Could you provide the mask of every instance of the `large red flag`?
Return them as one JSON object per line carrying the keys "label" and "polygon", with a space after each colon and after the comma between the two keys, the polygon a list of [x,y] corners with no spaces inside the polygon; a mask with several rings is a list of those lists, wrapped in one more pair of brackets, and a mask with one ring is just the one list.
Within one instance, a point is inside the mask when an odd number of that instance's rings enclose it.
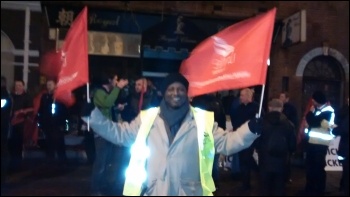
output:
{"label": "large red flag", "polygon": [[[88,42],[87,19],[87,7],[85,6],[84,8],[76,18],[68,31],[63,44],[61,51],[61,64],[62,64],[60,72],[58,76],[58,80],[57,87],[55,91],[55,98],[64,102],[67,98],[71,98],[72,90],[87,83],[88,83]],[[67,105],[72,105],[69,103],[64,103]]]}
{"label": "large red flag", "polygon": [[267,68],[267,61],[269,57],[276,11],[276,7],[265,13],[257,16],[240,22],[228,27],[203,41],[192,51],[190,56],[181,63],[180,72],[189,80],[189,89],[188,93],[190,97],[222,90],[235,89],[239,88],[265,84]]}

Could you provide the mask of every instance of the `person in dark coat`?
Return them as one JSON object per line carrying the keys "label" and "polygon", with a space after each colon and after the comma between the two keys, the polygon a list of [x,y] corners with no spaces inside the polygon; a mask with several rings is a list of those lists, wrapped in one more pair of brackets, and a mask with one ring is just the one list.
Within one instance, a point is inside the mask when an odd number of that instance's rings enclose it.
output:
{"label": "person in dark coat", "polygon": [[[253,101],[254,90],[247,88],[240,90],[240,103],[237,109],[235,114],[231,116],[231,120],[234,131],[247,121],[255,117],[259,110],[259,104]],[[239,152],[239,167],[240,171],[241,187],[237,190],[244,191],[249,191],[251,188],[251,180],[250,176],[252,170],[256,164],[253,157],[254,147],[253,143],[250,147]]]}
{"label": "person in dark coat", "polygon": [[53,79],[48,79],[46,83],[47,93],[45,93],[41,96],[40,105],[38,112],[38,118],[39,128],[43,131],[45,135],[46,149],[46,155],[49,162],[55,162],[56,153],[59,160],[59,164],[65,164],[67,160],[65,143],[64,138],[65,133],[66,120],[68,116],[68,111],[65,105],[54,98],[54,93],[56,86],[56,81]]}
{"label": "person in dark coat", "polygon": [[333,139],[331,126],[334,124],[334,109],[327,103],[327,99],[324,93],[320,91],[315,91],[312,96],[312,100],[313,104],[310,109],[306,116],[306,121],[309,127],[309,128],[306,134],[306,138],[307,142],[306,147],[306,162],[305,166],[306,170],[306,181],[305,190],[300,194],[307,195],[324,195],[326,187],[326,170],[325,172],[326,162],[325,157],[326,157],[330,141]]}
{"label": "person in dark coat", "polygon": [[24,127],[26,118],[33,112],[33,104],[32,99],[29,94],[25,91],[25,85],[23,80],[15,80],[15,88],[11,95],[13,103],[12,107],[11,126],[11,131],[9,137],[8,145],[10,156],[10,171],[14,172],[20,170],[21,168],[23,156],[24,132]]}
{"label": "person in dark coat", "polygon": [[126,99],[126,104],[122,112],[121,111],[121,116],[124,121],[130,122],[139,114],[140,110],[148,109],[148,108],[152,107],[159,106],[158,98],[156,92],[153,92],[151,88],[147,85],[147,79],[144,77],[138,77],[135,82],[133,88],[130,88],[129,93]]}
{"label": "person in dark coat", "polygon": [[296,108],[293,104],[290,103],[289,98],[289,94],[286,92],[281,92],[279,98],[283,103],[283,109],[282,113],[293,123],[296,128],[298,124],[298,116]]}
{"label": "person in dark coat", "polygon": [[[286,186],[285,177],[287,177],[288,159],[292,153],[296,150],[296,142],[295,127],[287,118],[282,112],[283,107],[283,103],[278,99],[274,99],[269,102],[268,106],[269,112],[264,116],[263,121],[263,128],[261,137],[256,141],[256,147],[258,152],[259,160],[259,170],[261,178],[261,187],[262,195],[267,196],[275,195],[276,196],[282,196],[286,195]],[[277,134],[281,134],[286,143],[286,147],[281,147],[281,149],[286,148],[287,151],[278,156],[274,155],[269,152],[269,143],[272,137]]]}
{"label": "person in dark coat", "polygon": [[[289,96],[288,92],[281,92],[279,96],[279,98],[283,103],[283,109],[282,113],[292,122],[295,128],[295,131],[299,130],[298,129],[298,116],[296,107],[292,104],[291,104],[289,100]],[[288,164],[286,181],[288,182],[292,182],[291,175],[291,157],[289,157]]]}

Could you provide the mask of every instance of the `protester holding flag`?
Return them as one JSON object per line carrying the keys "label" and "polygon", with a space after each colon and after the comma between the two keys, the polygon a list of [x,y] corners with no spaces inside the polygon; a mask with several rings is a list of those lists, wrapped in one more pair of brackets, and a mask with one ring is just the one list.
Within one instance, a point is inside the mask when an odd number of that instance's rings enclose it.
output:
{"label": "protester holding flag", "polygon": [[[48,81],[50,87],[55,85],[55,89],[52,96],[52,89],[48,96],[47,94],[42,97],[43,98],[47,97],[47,103],[42,105],[47,105],[51,102],[52,106],[45,106],[45,110],[49,108],[53,110],[47,113],[53,117],[56,112],[56,104],[60,103],[70,108],[75,102],[75,98],[71,91],[83,85],[88,83],[88,50],[87,11],[87,7],[85,6],[73,22],[66,35],[62,48],[55,51],[50,51],[45,54],[41,61],[40,68],[40,72],[46,76],[52,78],[57,78],[57,84],[51,80]],[[60,147],[60,159],[64,160],[65,154]],[[62,140],[62,136],[57,137],[59,131],[55,131],[55,136]],[[60,146],[62,146],[62,142],[61,140]],[[54,83],[54,85],[50,84]],[[40,109],[39,114],[40,116]]]}
{"label": "protester holding flag", "polygon": [[179,73],[170,74],[164,79],[162,91],[164,97],[160,104],[160,107],[152,108],[143,111],[130,123],[125,122],[121,123],[116,123],[110,120],[102,114],[100,110],[91,104],[87,104],[83,111],[83,121],[90,121],[91,128],[102,137],[113,143],[131,147],[131,158],[129,166],[126,171],[126,180],[123,194],[127,196],[137,196],[141,195],[154,196],[160,195],[164,196],[195,195],[193,196],[211,195],[215,188],[212,176],[212,168],[215,152],[226,155],[232,154],[250,146],[259,135],[261,128],[260,120],[255,118],[244,124],[234,132],[228,132],[219,127],[214,120],[214,113],[192,107],[190,104],[187,89],[189,84],[186,78]]}
{"label": "protester holding flag", "polygon": [[23,151],[23,147],[24,125],[26,118],[33,112],[32,99],[29,94],[25,90],[25,85],[23,80],[15,80],[15,88],[14,92],[12,92],[11,96],[13,100],[12,111],[11,123],[12,127],[10,134],[8,143],[10,155],[10,170],[16,171],[20,170],[23,157],[22,155]]}
{"label": "protester holding flag", "polygon": [[68,109],[64,104],[59,101],[55,100],[53,96],[54,94],[56,83],[54,79],[48,79],[46,83],[47,91],[46,93],[42,94],[40,102],[40,106],[38,112],[38,120],[39,128],[43,130],[45,136],[46,148],[46,155],[49,162],[51,163],[55,160],[56,152],[59,160],[59,164],[65,164],[67,159],[64,139],[65,131],[66,120],[68,116]]}
{"label": "protester holding flag", "polygon": [[[183,74],[176,73],[168,75],[164,80],[162,92],[163,98],[159,107],[142,110],[132,122],[115,123],[107,118],[91,103],[86,105],[83,111],[83,120],[90,123],[92,129],[104,138],[116,144],[131,146],[131,158],[129,166],[126,172],[126,180],[123,194],[132,196],[141,195],[211,195],[215,188],[211,173],[215,152],[226,155],[230,155],[250,146],[258,136],[261,130],[261,122],[259,118],[254,118],[244,124],[234,132],[228,132],[218,127],[214,120],[214,113],[194,108],[189,105],[189,97],[192,97],[225,89],[231,89],[264,84],[266,78],[267,62],[270,51],[276,9],[274,8],[266,13],[236,24],[207,39],[192,51],[191,56],[183,62],[179,71]],[[198,65],[204,70],[208,70],[208,75],[198,74]]]}

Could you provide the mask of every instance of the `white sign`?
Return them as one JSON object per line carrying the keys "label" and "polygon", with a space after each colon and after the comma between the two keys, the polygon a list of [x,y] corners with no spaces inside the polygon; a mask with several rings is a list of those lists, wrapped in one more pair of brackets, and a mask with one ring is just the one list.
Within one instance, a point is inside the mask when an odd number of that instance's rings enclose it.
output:
{"label": "white sign", "polygon": [[328,171],[342,171],[342,166],[339,162],[337,153],[338,149],[339,141],[340,141],[340,137],[338,136],[331,141],[329,147],[328,145],[328,149],[327,154],[325,160],[326,158],[326,165],[325,170]]}
{"label": "white sign", "polygon": [[306,10],[301,10],[301,11],[294,14],[283,20],[284,26],[283,24],[282,35],[282,46],[284,47],[288,47],[296,43],[303,42],[307,41],[306,40]]}

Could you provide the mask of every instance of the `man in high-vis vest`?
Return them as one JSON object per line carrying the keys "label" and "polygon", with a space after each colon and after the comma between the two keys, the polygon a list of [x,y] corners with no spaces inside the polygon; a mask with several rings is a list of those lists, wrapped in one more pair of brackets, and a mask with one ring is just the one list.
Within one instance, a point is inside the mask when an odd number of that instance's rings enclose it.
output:
{"label": "man in high-vis vest", "polygon": [[331,106],[327,104],[327,100],[325,94],[319,91],[315,91],[312,96],[313,105],[310,110],[306,116],[306,121],[309,127],[306,134],[307,138],[306,153],[306,178],[305,195],[324,195],[325,190],[326,186],[326,174],[325,170],[326,162],[325,158],[327,154],[328,146],[331,140],[333,139],[332,130],[334,123],[335,113],[334,115],[334,110]]}
{"label": "man in high-vis vest", "polygon": [[184,76],[178,73],[171,73],[164,80],[162,89],[163,97],[159,107],[143,110],[134,120],[129,123],[115,123],[104,117],[100,111],[91,104],[86,104],[82,112],[83,120],[89,123],[92,129],[105,139],[113,143],[131,147],[131,157],[129,165],[125,172],[126,178],[123,194],[127,196],[212,196],[215,190],[215,186],[212,177],[212,169],[215,152],[226,155],[230,155],[250,146],[259,135],[261,131],[261,123],[260,119],[252,119],[244,124],[234,132],[229,132],[219,128],[214,120],[214,113],[191,107],[187,94],[189,83]]}

